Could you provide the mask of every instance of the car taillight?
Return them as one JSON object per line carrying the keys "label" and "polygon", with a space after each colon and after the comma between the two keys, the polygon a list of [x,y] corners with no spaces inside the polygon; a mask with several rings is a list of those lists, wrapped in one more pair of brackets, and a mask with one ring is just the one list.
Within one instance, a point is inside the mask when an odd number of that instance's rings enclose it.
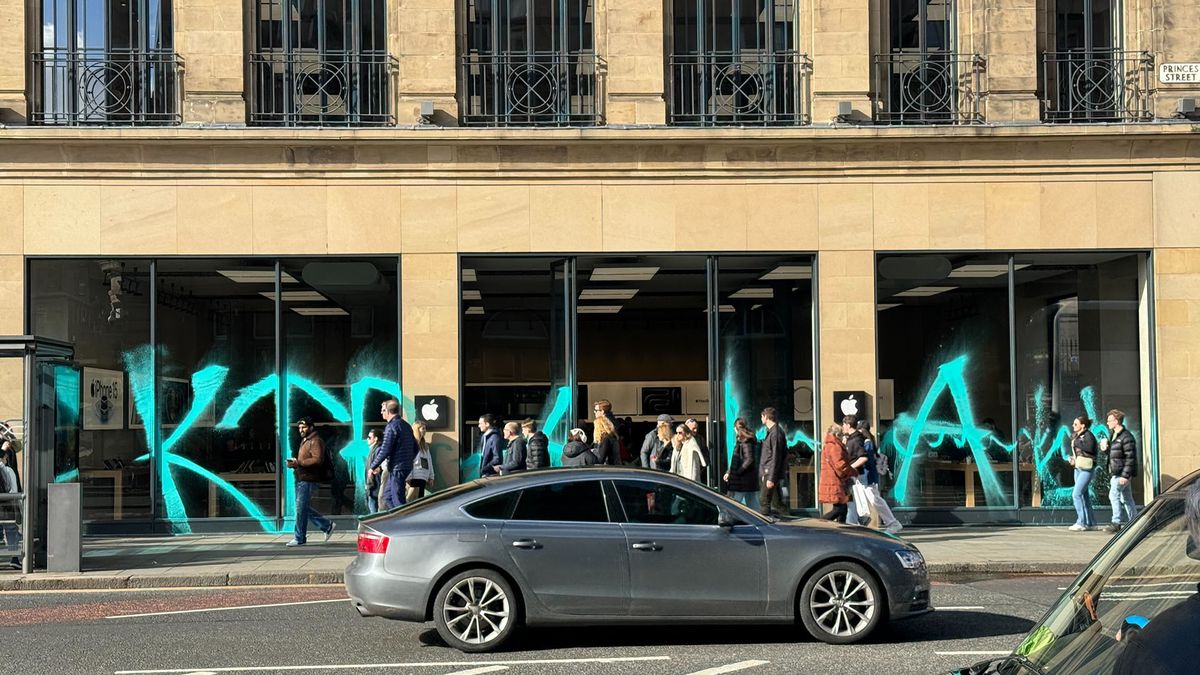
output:
{"label": "car taillight", "polygon": [[387,536],[374,532],[366,531],[358,532],[357,545],[358,553],[385,554],[390,540]]}

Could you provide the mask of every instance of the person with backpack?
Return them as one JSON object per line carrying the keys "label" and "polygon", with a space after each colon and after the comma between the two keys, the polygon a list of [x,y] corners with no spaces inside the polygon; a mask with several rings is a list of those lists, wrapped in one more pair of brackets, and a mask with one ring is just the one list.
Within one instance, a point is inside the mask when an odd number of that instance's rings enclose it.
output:
{"label": "person with backpack", "polygon": [[381,416],[386,422],[383,439],[379,450],[372,465],[372,470],[380,470],[384,462],[388,464],[390,475],[386,490],[387,494],[386,508],[395,508],[405,504],[406,482],[412,470],[416,451],[416,440],[411,426],[403,420],[401,407],[397,399],[390,399],[381,404]]}
{"label": "person with backpack", "polygon": [[296,457],[287,459],[287,466],[295,471],[296,483],[296,506],[294,538],[285,545],[289,547],[301,546],[307,543],[307,527],[310,520],[324,533],[326,542],[330,539],[335,528],[334,524],[311,507],[312,496],[318,490],[321,483],[331,481],[333,465],[322,440],[309,417],[302,417],[297,423],[297,429],[302,440]]}
{"label": "person with backpack", "polygon": [[407,479],[405,497],[406,503],[424,497],[429,486],[434,480],[433,461],[428,442],[426,439],[427,425],[424,421],[416,421],[412,426],[417,452],[413,462],[413,468]]}

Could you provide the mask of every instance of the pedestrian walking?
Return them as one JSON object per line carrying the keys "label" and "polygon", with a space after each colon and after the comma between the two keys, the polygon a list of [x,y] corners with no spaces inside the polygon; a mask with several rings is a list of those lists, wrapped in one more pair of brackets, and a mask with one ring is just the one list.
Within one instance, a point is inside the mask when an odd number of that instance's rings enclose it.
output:
{"label": "pedestrian walking", "polygon": [[1126,416],[1121,410],[1113,409],[1106,414],[1106,423],[1111,437],[1100,440],[1100,447],[1109,453],[1110,490],[1109,495],[1112,512],[1111,524],[1104,531],[1111,533],[1117,532],[1137,515],[1138,511],[1132,492],[1132,479],[1137,476],[1138,464],[1136,442],[1132,434],[1124,425]]}
{"label": "pedestrian walking", "polygon": [[[0,504],[0,531],[3,535],[6,553],[10,554],[8,565],[14,568],[21,568],[20,552],[22,542],[20,528],[20,523],[22,515],[19,502],[15,501],[7,501]],[[19,478],[11,466],[14,461],[15,453],[11,451],[11,441],[5,441],[0,449],[0,493],[14,495],[21,492]]]}
{"label": "pedestrian walking", "polygon": [[[631,460],[631,457],[627,457],[628,449],[622,445],[622,439],[624,423],[612,413],[612,402],[604,398],[595,402],[593,406],[594,415],[598,418],[602,416],[612,423],[613,433],[616,440],[615,446],[618,450],[613,456],[611,464],[618,465],[623,463],[627,458]],[[594,430],[593,435],[598,443],[599,433]],[[601,457],[601,463],[608,463]]]}
{"label": "pedestrian walking", "polygon": [[307,529],[310,519],[324,534],[324,540],[328,542],[336,526],[311,507],[311,499],[318,490],[321,483],[330,480],[331,459],[326,455],[327,451],[321,438],[317,432],[311,418],[304,417],[297,421],[296,429],[302,439],[296,457],[287,459],[287,467],[294,469],[296,484],[296,506],[294,535],[292,540],[287,543],[287,547],[301,546],[307,544]]}
{"label": "pedestrian walking", "polygon": [[723,478],[727,486],[731,498],[756,511],[760,510],[758,470],[756,465],[757,443],[754,433],[742,418],[737,418],[734,423],[735,435],[735,446],[728,471]]}
{"label": "pedestrian walking", "polygon": [[412,426],[416,450],[412,469],[406,481],[405,488],[405,502],[410,502],[424,497],[434,479],[434,473],[432,457],[427,439],[427,424],[423,421],[416,421]]}
{"label": "pedestrian walking", "polygon": [[760,421],[768,428],[761,448],[760,475],[760,492],[759,497],[761,513],[765,515],[782,514],[786,512],[780,493],[786,475],[788,463],[786,438],[777,422],[777,413],[775,407],[767,407],[760,413]]}
{"label": "pedestrian walking", "polygon": [[858,473],[847,460],[846,447],[841,437],[842,427],[838,425],[831,425],[825,435],[821,458],[821,472],[818,487],[818,498],[821,503],[831,505],[830,510],[821,518],[835,522],[844,520],[848,512],[849,495],[847,489],[849,483]]}
{"label": "pedestrian walking", "polygon": [[895,516],[880,491],[879,450],[878,441],[871,431],[870,421],[862,420],[857,423],[858,431],[862,437],[867,458],[867,462],[863,467],[859,477],[866,487],[874,507],[880,518],[880,523],[887,532],[895,534],[902,530],[903,526]]}
{"label": "pedestrian walking", "polygon": [[527,453],[526,462],[527,470],[543,469],[550,467],[549,448],[549,441],[547,436],[536,428],[535,422],[531,419],[527,419],[522,422],[522,432],[526,440],[526,449]]}
{"label": "pedestrian walking", "polygon": [[[846,460],[855,471],[855,476],[851,478],[850,488],[853,488],[853,482],[859,480],[858,474],[863,471],[868,460],[864,437],[858,428],[858,421],[855,415],[847,415],[842,418],[841,435],[845,449]],[[853,512],[848,510],[846,523],[851,524],[866,524],[856,508]]]}
{"label": "pedestrian walking", "polygon": [[390,476],[385,484],[385,508],[395,508],[405,504],[406,481],[411,472],[416,452],[416,443],[412,428],[402,417],[402,410],[397,399],[390,399],[381,405],[380,416],[386,423],[380,449],[371,468],[381,471],[382,463],[387,462]]}
{"label": "pedestrian walking", "polygon": [[498,473],[505,475],[516,473],[526,470],[526,440],[521,432],[520,425],[516,422],[509,422],[504,425],[502,434],[506,445],[503,461],[498,469]]}
{"label": "pedestrian walking", "polygon": [[593,451],[600,465],[620,465],[620,450],[619,441],[614,424],[610,418],[600,414],[595,420],[594,431],[595,437]]}
{"label": "pedestrian walking", "polygon": [[1084,416],[1074,418],[1072,425],[1071,448],[1069,463],[1074,469],[1073,501],[1077,516],[1076,522],[1067,529],[1071,531],[1087,531],[1093,529],[1096,525],[1093,511],[1088,494],[1088,489],[1094,473],[1097,456],[1097,440],[1090,430],[1091,420]]}
{"label": "pedestrian walking", "polygon": [[589,447],[587,435],[582,429],[574,428],[568,434],[568,442],[564,448],[563,452],[562,467],[586,467],[595,465],[598,460]]}
{"label": "pedestrian walking", "polygon": [[368,447],[366,463],[365,488],[368,513],[375,513],[384,510],[384,502],[383,487],[388,475],[386,466],[381,467],[382,472],[375,472],[372,468],[381,446],[380,434],[374,428],[368,431],[366,440]]}
{"label": "pedestrian walking", "polygon": [[495,417],[489,413],[480,417],[478,421],[478,428],[482,435],[481,444],[480,477],[498,474],[498,467],[502,464],[503,458],[501,447],[501,433]]}
{"label": "pedestrian walking", "polygon": [[685,424],[689,429],[699,448],[706,462],[706,467],[710,457],[709,448],[703,434],[697,419],[693,417],[686,419]]}
{"label": "pedestrian walking", "polygon": [[670,414],[660,414],[657,419],[655,428],[648,432],[644,437],[640,452],[641,465],[644,468],[668,471],[670,466],[672,427],[674,421]]}
{"label": "pedestrian walking", "polygon": [[702,484],[706,482],[708,462],[688,425],[684,424],[677,427],[675,436],[672,441],[673,450],[671,458],[670,472]]}

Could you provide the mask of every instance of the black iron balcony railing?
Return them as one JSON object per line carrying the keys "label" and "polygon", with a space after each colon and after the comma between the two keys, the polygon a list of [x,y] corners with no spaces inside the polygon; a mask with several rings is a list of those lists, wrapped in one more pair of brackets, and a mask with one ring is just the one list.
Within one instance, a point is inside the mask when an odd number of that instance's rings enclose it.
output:
{"label": "black iron balcony railing", "polygon": [[592,126],[603,123],[602,62],[593,54],[535,54],[468,54],[461,58],[462,95],[460,123],[470,126]]}
{"label": "black iron balcony railing", "polygon": [[47,49],[31,54],[34,95],[31,100],[30,117],[32,123],[50,125],[172,125],[181,123],[183,60],[172,51],[113,51],[102,49]]}
{"label": "black iron balcony railing", "polygon": [[875,56],[876,88],[883,97],[882,108],[877,115],[877,121],[886,124],[969,124],[983,122],[982,99],[986,91],[986,63],[981,56],[953,53],[914,53],[897,52]]}
{"label": "black iron balcony railing", "polygon": [[1075,123],[1144,121],[1152,119],[1150,96],[1154,57],[1150,53],[1115,50],[1080,50],[1045,53],[1043,57],[1043,79],[1046,95],[1044,117],[1045,122]]}
{"label": "black iron balcony railing", "polygon": [[811,122],[809,106],[809,85],[812,66],[808,56],[792,51],[769,53],[742,52],[738,53],[677,54],[670,57],[671,89],[670,124],[682,126],[796,126]]}
{"label": "black iron balcony railing", "polygon": [[396,124],[393,99],[398,60],[384,53],[352,54],[336,52],[299,51],[287,52],[265,51],[250,54],[250,124],[266,126],[387,126]]}

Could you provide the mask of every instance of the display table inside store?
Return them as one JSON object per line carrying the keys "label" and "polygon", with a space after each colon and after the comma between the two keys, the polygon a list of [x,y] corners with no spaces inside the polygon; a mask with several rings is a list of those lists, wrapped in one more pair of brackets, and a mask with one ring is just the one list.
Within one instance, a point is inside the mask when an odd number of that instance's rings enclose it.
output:
{"label": "display table inside store", "polygon": [[[269,483],[274,485],[277,477],[275,473],[234,473],[221,473],[217,475],[222,479],[231,484],[242,483]],[[210,482],[208,489],[208,516],[214,518],[219,516],[218,489],[216,484]]]}
{"label": "display table inside store", "polygon": [[[957,472],[961,473],[965,492],[965,507],[976,507],[975,488],[976,478],[979,472],[979,465],[974,463],[941,461],[926,461],[923,466],[925,477],[926,485],[933,485],[934,473],[938,471]],[[1041,507],[1042,495],[1040,480],[1032,463],[1020,463],[1018,467],[1019,477],[1024,474],[1030,474],[1032,485],[1032,507]],[[1012,466],[1009,462],[999,463],[991,462],[991,466],[998,475],[1011,475]]]}
{"label": "display table inside store", "polygon": [[107,479],[113,481],[113,498],[112,507],[114,520],[123,520],[124,469],[101,469],[91,470],[80,470],[80,477],[89,481],[96,479]]}

